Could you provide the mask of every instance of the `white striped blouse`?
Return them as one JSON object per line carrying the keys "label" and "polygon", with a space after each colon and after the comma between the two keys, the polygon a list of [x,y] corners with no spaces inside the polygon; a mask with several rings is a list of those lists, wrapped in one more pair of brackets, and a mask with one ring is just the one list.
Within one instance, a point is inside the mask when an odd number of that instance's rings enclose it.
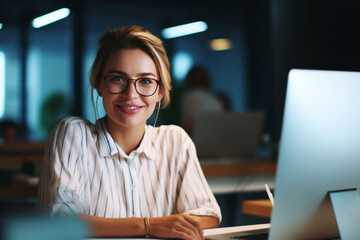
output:
{"label": "white striped blouse", "polygon": [[220,209],[205,179],[198,160],[194,144],[182,128],[174,125],[155,127],[146,125],[144,136],[138,148],[128,155],[123,152],[107,130],[105,118],[99,119],[94,125],[85,119],[77,117],[67,117],[59,122],[53,131],[49,139],[42,166],[38,200],[39,205],[55,215],[64,215],[80,213],[110,218],[143,217],[151,217],[166,216],[178,213],[213,216],[217,217],[221,222],[221,214]]}

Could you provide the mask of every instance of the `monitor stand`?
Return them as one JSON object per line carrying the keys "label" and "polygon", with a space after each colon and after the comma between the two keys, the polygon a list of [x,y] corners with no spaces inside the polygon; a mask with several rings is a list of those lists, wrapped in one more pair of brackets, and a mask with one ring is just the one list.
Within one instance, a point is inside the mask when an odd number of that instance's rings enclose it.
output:
{"label": "monitor stand", "polygon": [[359,192],[355,189],[345,189],[347,190],[342,190],[329,192],[330,197],[334,211],[336,220],[338,227],[341,239],[347,240],[348,239],[360,239],[360,197]]}

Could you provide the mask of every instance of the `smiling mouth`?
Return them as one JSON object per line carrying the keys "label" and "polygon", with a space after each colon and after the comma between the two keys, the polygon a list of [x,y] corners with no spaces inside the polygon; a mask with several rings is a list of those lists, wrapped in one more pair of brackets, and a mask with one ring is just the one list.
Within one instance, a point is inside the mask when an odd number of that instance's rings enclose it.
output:
{"label": "smiling mouth", "polygon": [[123,106],[118,106],[122,109],[126,109],[133,110],[141,108],[142,107],[135,106],[131,106],[127,107]]}

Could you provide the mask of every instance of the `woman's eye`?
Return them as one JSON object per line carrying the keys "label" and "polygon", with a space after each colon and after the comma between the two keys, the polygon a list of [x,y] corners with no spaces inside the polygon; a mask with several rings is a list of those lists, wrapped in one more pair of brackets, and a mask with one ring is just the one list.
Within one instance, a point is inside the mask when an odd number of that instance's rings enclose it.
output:
{"label": "woman's eye", "polygon": [[145,79],[140,79],[139,82],[141,84],[149,84],[153,83],[154,80],[150,79],[143,78]]}
{"label": "woman's eye", "polygon": [[126,80],[122,77],[120,76],[119,76],[111,76],[110,79],[111,81],[116,82],[122,82]]}

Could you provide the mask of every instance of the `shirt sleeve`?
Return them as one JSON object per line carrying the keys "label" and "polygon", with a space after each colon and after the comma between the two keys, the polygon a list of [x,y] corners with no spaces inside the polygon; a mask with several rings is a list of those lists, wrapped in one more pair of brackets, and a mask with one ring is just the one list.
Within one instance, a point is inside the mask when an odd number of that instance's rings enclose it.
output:
{"label": "shirt sleeve", "polygon": [[49,211],[53,215],[58,216],[71,215],[79,213],[84,213],[84,207],[80,199],[83,183],[82,184],[81,167],[81,138],[79,121],[73,118],[67,118],[60,121],[53,130],[47,144],[42,165],[38,198],[38,206]]}
{"label": "shirt sleeve", "polygon": [[220,208],[209,186],[203,173],[199,162],[197,156],[194,144],[188,136],[186,142],[183,146],[183,164],[179,172],[180,177],[179,192],[177,205],[177,209],[181,212],[188,214],[196,215],[209,216],[213,216],[217,218],[220,224],[222,218]]}

